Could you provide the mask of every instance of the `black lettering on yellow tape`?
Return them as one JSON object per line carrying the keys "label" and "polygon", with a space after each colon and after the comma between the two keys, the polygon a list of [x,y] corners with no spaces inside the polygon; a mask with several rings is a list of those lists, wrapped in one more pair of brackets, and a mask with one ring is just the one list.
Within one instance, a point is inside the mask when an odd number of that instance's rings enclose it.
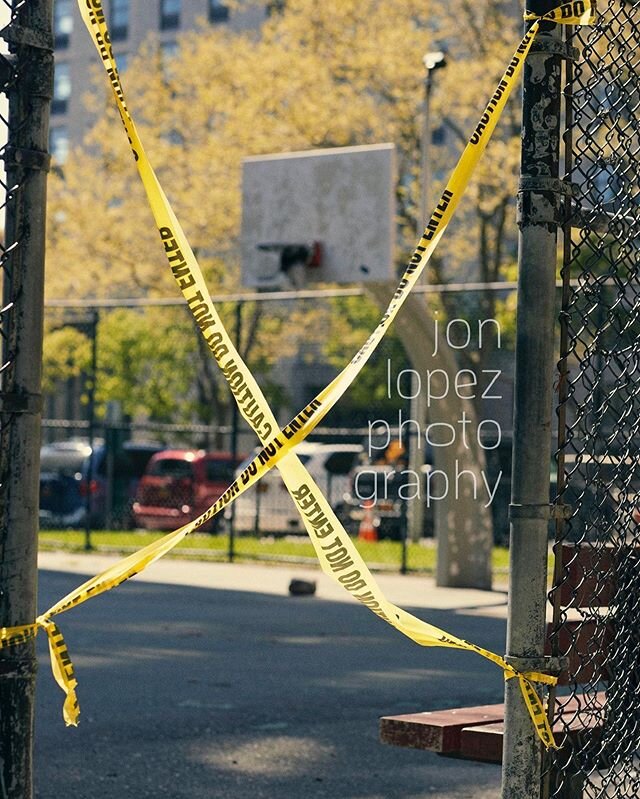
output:
{"label": "black lettering on yellow tape", "polygon": [[582,0],[572,0],[572,2],[565,3],[551,10],[542,16],[530,11],[525,12],[524,18],[527,20],[535,20],[542,19],[552,21],[563,24],[578,25],[591,25],[595,21],[597,14],[597,5],[596,0],[590,0],[587,3]]}
{"label": "black lettering on yellow tape", "polygon": [[36,637],[37,631],[37,625],[33,624],[31,625],[25,625],[17,627],[9,628],[4,627],[0,629],[0,649],[21,645]]}
{"label": "black lettering on yellow tape", "polygon": [[[445,190],[428,223],[423,237],[428,241],[432,240],[440,225],[446,211],[453,198],[453,193],[449,190]],[[407,271],[416,267],[420,262],[422,255],[426,248],[420,246],[412,257],[410,265]]]}
{"label": "black lettering on yellow tape", "polygon": [[557,748],[553,734],[546,713],[539,697],[535,689],[528,679],[518,673],[518,678],[522,693],[529,713],[538,736],[547,749],[552,748]]}
{"label": "black lettering on yellow tape", "polygon": [[91,25],[100,25],[106,22],[101,0],[84,0],[89,13],[89,18]]}

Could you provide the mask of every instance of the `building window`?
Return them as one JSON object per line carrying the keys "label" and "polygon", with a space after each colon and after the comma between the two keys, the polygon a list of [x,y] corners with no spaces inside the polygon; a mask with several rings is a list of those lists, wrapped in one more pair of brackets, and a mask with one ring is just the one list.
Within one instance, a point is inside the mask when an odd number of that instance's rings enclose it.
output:
{"label": "building window", "polygon": [[53,22],[55,45],[56,49],[62,49],[68,47],[70,37],[73,27],[72,0],[55,0],[53,10]]}
{"label": "building window", "polygon": [[431,134],[431,140],[432,144],[438,146],[442,146],[446,144],[447,134],[447,128],[443,125],[439,125],[441,126],[434,127]]}
{"label": "building window", "polygon": [[272,2],[268,2],[266,5],[266,12],[267,16],[272,16],[277,14],[281,14],[284,10],[285,4],[284,0],[275,0]]}
{"label": "building window", "polygon": [[55,162],[59,166],[65,163],[69,153],[69,138],[68,131],[66,126],[53,126],[50,131],[49,150]]}
{"label": "building window", "polygon": [[109,24],[111,39],[113,41],[125,39],[128,35],[129,17],[130,5],[129,0],[112,0],[111,5],[111,11]]}
{"label": "building window", "polygon": [[177,41],[166,41],[160,43],[159,48],[161,70],[165,82],[171,81],[175,75],[174,62],[179,52],[179,47]]}
{"label": "building window", "polygon": [[175,41],[166,41],[160,43],[160,55],[163,68],[166,68],[177,55],[179,50],[178,43]]}
{"label": "building window", "polygon": [[229,16],[229,8],[219,0],[209,0],[209,22],[219,22],[226,21]]}
{"label": "building window", "polygon": [[180,25],[181,0],[161,0],[160,19],[160,26],[162,30],[177,29]]}
{"label": "building window", "polygon": [[71,86],[70,67],[69,63],[59,62],[55,64],[53,97],[51,109],[52,113],[66,113],[68,104],[71,93]]}

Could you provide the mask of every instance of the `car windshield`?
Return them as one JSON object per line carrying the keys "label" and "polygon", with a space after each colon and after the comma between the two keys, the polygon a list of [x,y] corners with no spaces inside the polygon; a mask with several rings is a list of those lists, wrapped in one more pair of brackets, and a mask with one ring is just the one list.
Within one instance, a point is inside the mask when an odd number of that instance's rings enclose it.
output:
{"label": "car windshield", "polygon": [[193,478],[193,468],[191,462],[181,459],[162,458],[151,463],[148,469],[147,474],[152,476],[167,477],[178,479],[185,478]]}
{"label": "car windshield", "polygon": [[42,471],[61,472],[66,472],[73,473],[82,471],[83,465],[89,453],[88,448],[63,450],[58,449],[52,450],[53,449],[42,448],[40,460]]}
{"label": "car windshield", "polygon": [[225,460],[221,459],[212,459],[206,461],[205,465],[206,477],[207,481],[218,482],[231,483],[234,478],[235,465],[232,459]]}
{"label": "car windshield", "polygon": [[160,445],[145,445],[137,447],[134,445],[125,446],[121,453],[117,453],[114,467],[114,471],[119,475],[130,477],[140,478],[145,471],[147,465],[152,455],[164,448]]}
{"label": "car windshield", "polygon": [[325,463],[325,468],[328,473],[335,475],[346,475],[350,472],[360,455],[360,451],[336,451],[330,454]]}

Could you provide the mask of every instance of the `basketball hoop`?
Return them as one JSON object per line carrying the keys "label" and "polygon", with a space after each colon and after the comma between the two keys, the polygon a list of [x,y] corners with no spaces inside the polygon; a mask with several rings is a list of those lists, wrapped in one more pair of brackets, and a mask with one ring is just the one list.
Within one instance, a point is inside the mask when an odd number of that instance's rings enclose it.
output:
{"label": "basketball hoop", "polygon": [[261,273],[261,282],[274,285],[279,285],[283,284],[283,279],[290,283],[293,288],[303,288],[306,283],[306,276],[305,272],[307,268],[319,268],[322,263],[322,246],[319,241],[304,243],[296,243],[274,242],[260,243],[255,246],[261,252],[273,253],[276,257],[270,271]]}

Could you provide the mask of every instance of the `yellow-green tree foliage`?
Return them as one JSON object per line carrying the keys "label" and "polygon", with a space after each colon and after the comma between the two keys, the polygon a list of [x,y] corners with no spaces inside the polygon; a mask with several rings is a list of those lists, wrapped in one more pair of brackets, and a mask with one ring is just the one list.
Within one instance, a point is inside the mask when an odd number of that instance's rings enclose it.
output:
{"label": "yellow-green tree foliage", "polygon": [[[450,66],[438,72],[432,110],[433,123],[449,131],[446,145],[435,149],[434,173],[445,177],[470,134],[520,35],[519,3],[490,0],[439,2],[420,0],[290,0],[257,31],[237,33],[217,27],[182,34],[177,55],[166,61],[152,41],[122,76],[129,105],[154,166],[206,274],[213,294],[225,293],[239,288],[240,161],[253,154],[390,141],[399,147],[399,223],[403,233],[398,255],[399,265],[415,244],[415,207],[424,73],[422,54],[446,46]],[[87,104],[97,119],[82,148],[73,152],[62,173],[51,177],[47,289],[48,297],[104,297],[177,296],[104,75],[97,66],[95,79],[87,79]],[[494,279],[512,260],[508,215],[515,184],[518,121],[517,103],[512,104],[434,265],[436,279]],[[274,335],[294,352],[298,342],[331,325],[325,313],[305,307],[303,314],[287,307],[255,341],[250,356],[263,366],[268,362]]]}

